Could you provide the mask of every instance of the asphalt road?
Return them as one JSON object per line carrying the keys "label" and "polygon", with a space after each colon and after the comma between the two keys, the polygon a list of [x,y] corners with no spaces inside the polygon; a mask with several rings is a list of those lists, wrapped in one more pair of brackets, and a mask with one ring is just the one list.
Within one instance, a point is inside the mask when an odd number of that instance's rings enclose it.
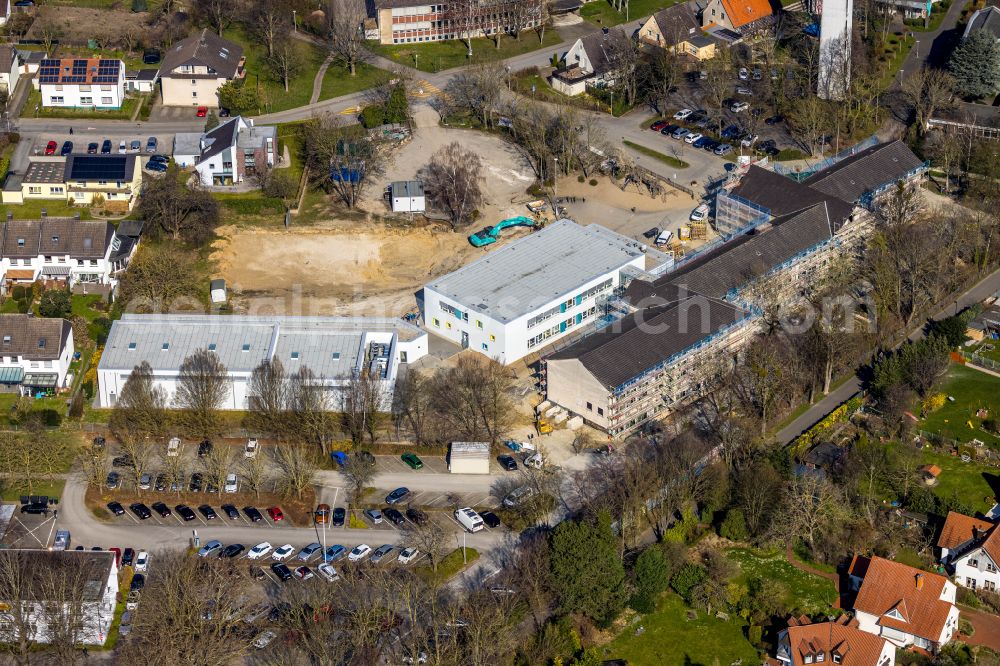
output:
{"label": "asphalt road", "polygon": [[[852,377],[778,432],[775,436],[778,442],[783,446],[788,444],[838,406],[858,393],[861,389],[861,381],[856,377]],[[942,319],[955,314],[965,308],[980,302],[1000,290],[1000,269],[986,277],[932,317],[931,319]],[[924,334],[924,324],[909,335],[909,340],[919,340]]]}

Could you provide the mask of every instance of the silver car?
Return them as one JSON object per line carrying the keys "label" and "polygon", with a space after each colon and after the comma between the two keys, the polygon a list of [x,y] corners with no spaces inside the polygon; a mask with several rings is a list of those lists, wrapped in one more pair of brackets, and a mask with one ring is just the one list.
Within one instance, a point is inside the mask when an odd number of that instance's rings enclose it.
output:
{"label": "silver car", "polygon": [[311,543],[300,550],[296,557],[299,561],[307,562],[311,560],[316,554],[322,550],[322,545],[318,543]]}
{"label": "silver car", "polygon": [[384,544],[375,550],[372,554],[370,558],[370,562],[377,564],[391,552],[395,549],[391,544]]}
{"label": "silver car", "polygon": [[377,509],[366,509],[364,513],[374,524],[378,524],[382,523],[382,514],[381,510]]}

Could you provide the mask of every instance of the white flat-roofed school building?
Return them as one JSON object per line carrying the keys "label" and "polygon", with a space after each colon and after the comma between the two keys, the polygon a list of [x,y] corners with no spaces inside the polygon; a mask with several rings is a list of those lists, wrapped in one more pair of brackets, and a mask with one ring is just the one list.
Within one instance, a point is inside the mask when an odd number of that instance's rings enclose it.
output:
{"label": "white flat-roofed school building", "polygon": [[622,281],[621,271],[627,267],[641,271],[645,269],[646,259],[642,244],[597,225],[583,226],[562,218],[539,231],[517,240],[425,286],[423,290],[423,314],[425,325],[430,332],[495,359],[502,364],[509,364],[582,328],[600,315],[598,301],[612,294]]}
{"label": "white flat-roofed school building", "polygon": [[201,349],[216,353],[227,369],[230,382],[229,392],[222,409],[245,410],[252,371],[263,362],[278,357],[289,376],[307,366],[325,389],[332,392],[331,409],[340,407],[339,390],[366,368],[383,379],[388,409],[400,364],[413,362],[427,354],[427,334],[416,326],[394,319],[335,317],[290,317],[186,315],[145,315],[127,314],[113,324],[98,369],[99,397],[101,407],[113,407],[133,368],[146,360],[151,366],[155,383],[164,389],[172,406],[180,368],[185,359]]}

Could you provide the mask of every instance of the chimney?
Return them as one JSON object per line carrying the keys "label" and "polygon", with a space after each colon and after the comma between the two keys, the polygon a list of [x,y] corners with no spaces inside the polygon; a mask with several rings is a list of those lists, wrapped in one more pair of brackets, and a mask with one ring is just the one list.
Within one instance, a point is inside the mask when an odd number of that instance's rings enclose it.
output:
{"label": "chimney", "polygon": [[922,590],[924,581],[924,577],[922,573],[918,573],[915,577],[915,585],[917,590]]}

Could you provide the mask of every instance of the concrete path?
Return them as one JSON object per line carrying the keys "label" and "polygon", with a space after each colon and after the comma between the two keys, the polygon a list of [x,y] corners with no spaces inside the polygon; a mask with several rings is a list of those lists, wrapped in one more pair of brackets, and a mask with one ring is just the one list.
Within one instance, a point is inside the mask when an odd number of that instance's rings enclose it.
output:
{"label": "concrete path", "polygon": [[333,59],[333,53],[327,55],[324,61],[321,65],[314,79],[312,92],[309,104],[312,105],[319,101],[323,80],[330,65]]}

